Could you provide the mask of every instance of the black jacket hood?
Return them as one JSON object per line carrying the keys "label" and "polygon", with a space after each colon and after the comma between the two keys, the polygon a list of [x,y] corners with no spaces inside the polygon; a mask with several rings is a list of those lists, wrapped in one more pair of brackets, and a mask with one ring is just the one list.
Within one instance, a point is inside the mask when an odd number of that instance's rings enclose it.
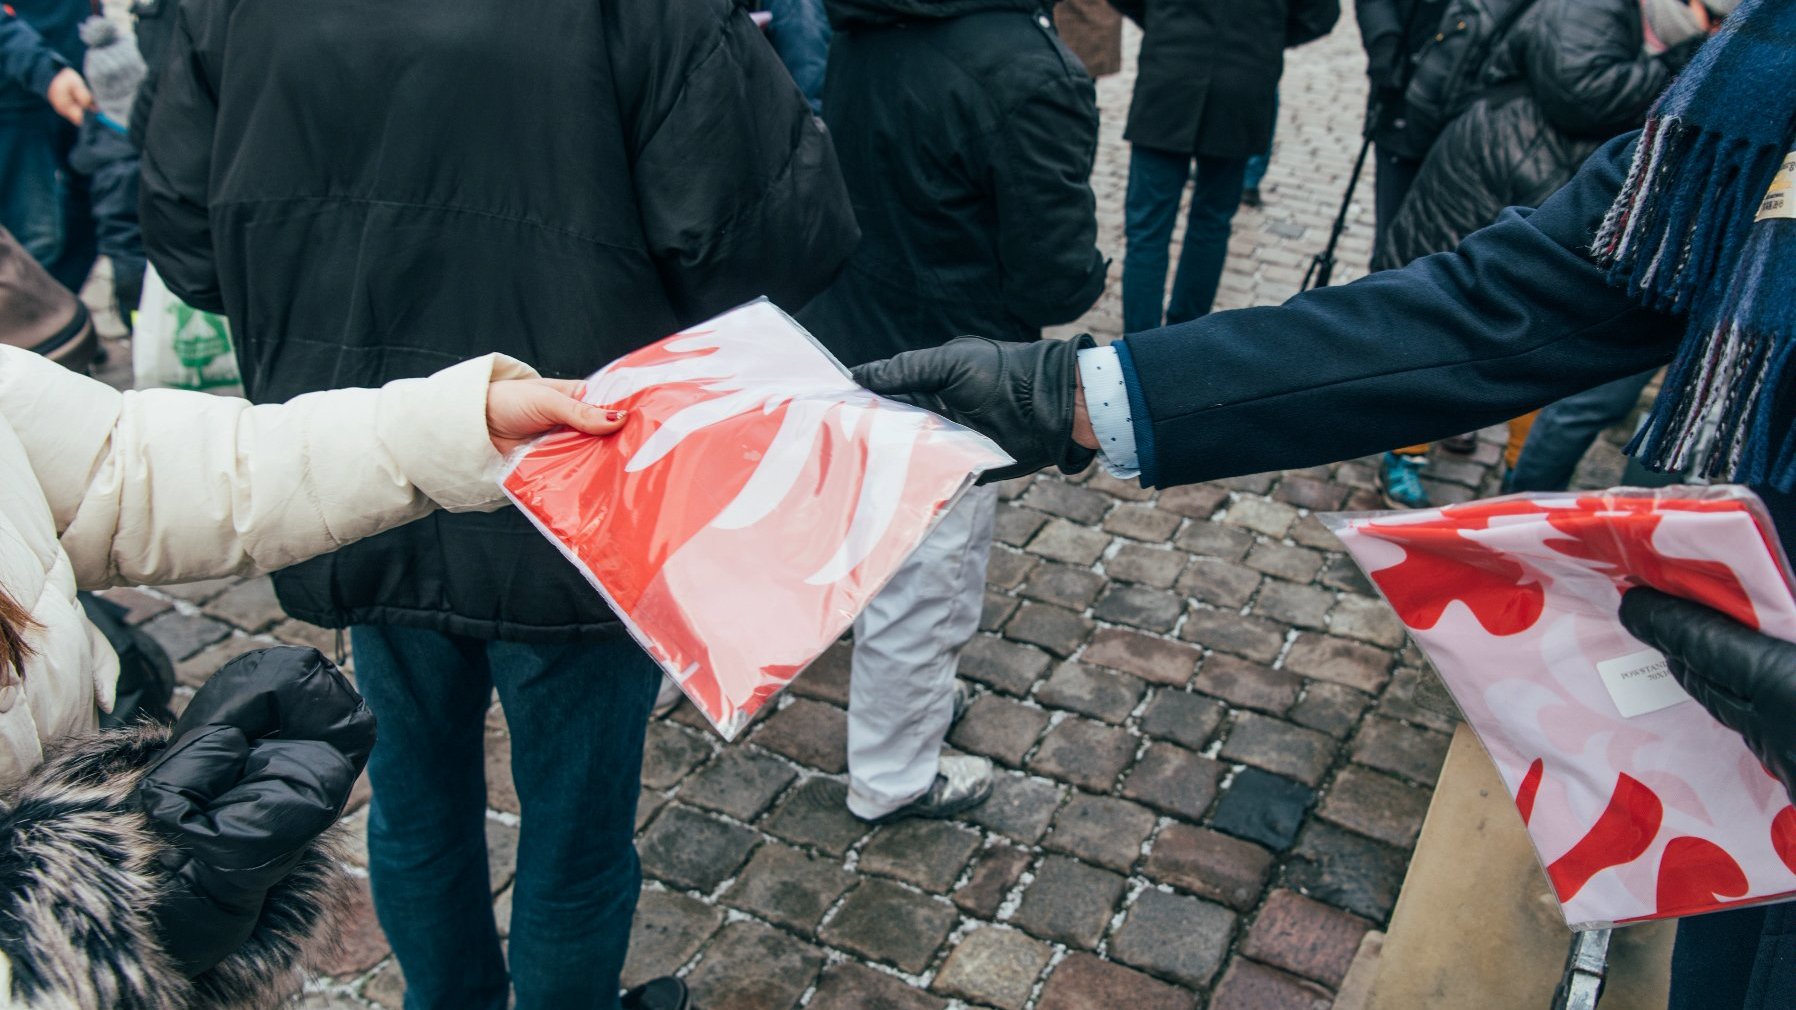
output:
{"label": "black jacket hood", "polygon": [[991,11],[1018,11],[1034,13],[1049,10],[1057,0],[824,0],[830,25],[837,30],[890,26],[906,22],[942,20]]}

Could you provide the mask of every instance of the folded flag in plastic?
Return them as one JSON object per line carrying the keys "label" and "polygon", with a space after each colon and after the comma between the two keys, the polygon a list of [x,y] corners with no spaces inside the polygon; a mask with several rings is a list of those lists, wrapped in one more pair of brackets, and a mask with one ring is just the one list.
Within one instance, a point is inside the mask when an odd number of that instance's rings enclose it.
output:
{"label": "folded flag in plastic", "polygon": [[868,393],[792,319],[763,299],[635,352],[589,377],[586,402],[630,411],[623,431],[602,439],[565,431],[540,438],[513,454],[502,481],[506,493],[591,581],[639,642],[726,738],[733,738],[762,707],[841,634],[979,473],[1013,462],[987,438],[921,409]]}
{"label": "folded flag in plastic", "polygon": [[1569,925],[1579,928],[1688,915],[1796,895],[1796,808],[1736,734],[1719,724],[1677,685],[1662,655],[1627,634],[1617,617],[1621,593],[1641,584],[1706,604],[1768,634],[1796,641],[1796,613],[1785,562],[1761,502],[1745,489],[1718,486],[1512,496],[1425,511],[1324,517],[1426,653],[1492,758],[1515,801]]}

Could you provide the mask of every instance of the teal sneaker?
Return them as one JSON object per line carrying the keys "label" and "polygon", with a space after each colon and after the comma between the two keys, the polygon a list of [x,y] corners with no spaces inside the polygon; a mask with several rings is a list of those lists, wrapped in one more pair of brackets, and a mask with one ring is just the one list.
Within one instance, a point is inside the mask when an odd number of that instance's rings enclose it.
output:
{"label": "teal sneaker", "polygon": [[1420,480],[1420,473],[1427,463],[1426,456],[1413,456],[1387,452],[1381,461],[1377,475],[1377,483],[1385,502],[1393,508],[1419,509],[1432,507],[1428,495]]}

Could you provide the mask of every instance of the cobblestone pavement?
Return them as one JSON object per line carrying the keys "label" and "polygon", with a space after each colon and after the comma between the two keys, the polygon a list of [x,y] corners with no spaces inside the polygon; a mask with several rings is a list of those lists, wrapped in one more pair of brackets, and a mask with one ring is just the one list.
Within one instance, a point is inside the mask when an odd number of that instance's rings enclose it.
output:
{"label": "cobblestone pavement", "polygon": [[[1421,658],[1314,513],[1380,507],[1366,460],[1151,493],[1101,475],[1023,479],[1004,486],[982,627],[961,665],[979,694],[949,742],[1001,766],[995,798],[963,820],[864,827],[844,810],[846,654],[839,646],[797,681],[780,706],[735,745],[724,746],[688,708],[650,726],[639,829],[645,884],[626,982],[675,971],[687,977],[703,1010],[998,1008],[1008,1010],[1329,1008],[1364,939],[1386,923],[1446,749],[1451,721]],[[1265,209],[1240,213],[1219,301],[1225,307],[1276,302],[1295,292],[1308,257],[1324,242],[1356,145],[1364,87],[1351,12],[1331,37],[1290,55]],[[336,649],[336,635],[283,618],[266,578],[112,593],[177,659],[184,690],[199,685],[231,655],[279,640]],[[342,955],[316,968],[304,1006],[400,1008],[404,984],[367,902],[363,851],[353,856],[362,907]],[[1133,70],[1100,82],[1104,137],[1094,181],[1113,275],[1109,292],[1078,328],[1117,335],[1127,152],[1120,138]],[[519,807],[510,780],[506,720],[495,705],[487,733],[493,889],[502,932],[509,913]],[[1490,484],[1500,435],[1491,431],[1471,457],[1438,457],[1427,478],[1438,501],[1464,500]],[[1342,240],[1340,281],[1359,274],[1369,252],[1369,199]],[[359,848],[365,833],[365,788],[344,823]]]}

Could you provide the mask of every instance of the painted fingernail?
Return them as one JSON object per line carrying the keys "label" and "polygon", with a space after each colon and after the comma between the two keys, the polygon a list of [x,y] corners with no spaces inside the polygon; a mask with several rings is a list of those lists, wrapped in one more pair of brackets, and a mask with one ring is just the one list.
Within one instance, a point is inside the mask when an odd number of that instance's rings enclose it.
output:
{"label": "painted fingernail", "polygon": [[622,420],[626,415],[626,411],[620,410],[608,410],[606,413],[606,421],[615,422]]}

